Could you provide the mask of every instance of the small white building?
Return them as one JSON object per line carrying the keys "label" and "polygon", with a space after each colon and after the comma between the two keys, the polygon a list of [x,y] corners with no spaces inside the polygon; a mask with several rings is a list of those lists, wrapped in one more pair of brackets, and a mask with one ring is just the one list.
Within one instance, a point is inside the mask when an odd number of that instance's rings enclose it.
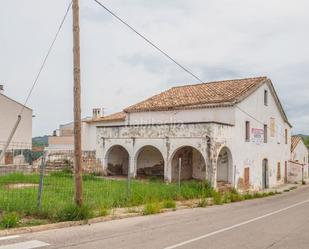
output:
{"label": "small white building", "polygon": [[222,185],[230,185],[240,189],[261,189],[275,186],[283,183],[286,176],[285,168],[290,160],[290,149],[291,145],[290,132],[291,126],[284,111],[270,79],[266,77],[253,78],[222,81],[174,87],[166,91],[127,108],[122,112],[123,119],[113,122],[97,124],[97,143],[96,154],[107,171],[112,174],[128,174],[128,169],[132,176],[147,176],[151,175],[162,176],[167,182],[176,181],[179,176],[183,179],[193,179],[208,180],[215,187]]}
{"label": "small white building", "polygon": [[[88,117],[82,119],[81,130],[81,138],[82,150],[85,152],[96,152],[96,139],[97,141],[96,132],[97,126],[106,125],[120,125],[124,124],[125,117],[123,113],[121,112],[110,115],[103,116],[100,108],[94,108],[92,118]],[[60,125],[58,129],[53,132],[53,135],[48,137],[48,146],[44,150],[50,153],[55,152],[66,152],[74,150],[74,122],[64,124]]]}
{"label": "small white building", "polygon": [[[14,156],[12,150],[27,150],[32,149],[32,109],[25,107],[21,116],[21,120],[10,144],[8,148],[2,161],[0,164],[12,164],[14,161]],[[9,97],[4,94],[3,85],[0,85],[0,151],[2,151],[17,121],[18,117],[23,105]],[[18,160],[21,160],[19,155]]]}
{"label": "small white building", "polygon": [[290,182],[298,182],[308,178],[309,171],[308,167],[309,167],[308,161],[309,157],[308,149],[305,144],[301,136],[292,136],[291,143],[291,158],[289,164],[288,173],[288,177],[287,181]]}

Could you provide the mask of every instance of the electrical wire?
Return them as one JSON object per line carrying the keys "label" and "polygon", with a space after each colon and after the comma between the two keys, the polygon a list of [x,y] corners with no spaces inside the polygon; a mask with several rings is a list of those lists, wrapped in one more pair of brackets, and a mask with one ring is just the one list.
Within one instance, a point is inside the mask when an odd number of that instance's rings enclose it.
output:
{"label": "electrical wire", "polygon": [[205,83],[195,74],[187,68],[179,63],[177,60],[172,57],[167,53],[160,48],[149,39],[139,32],[133,27],[121,18],[108,8],[99,1],[98,0],[94,0],[94,1],[108,12],[123,24],[126,26],[139,36],[149,44],[157,50],[174,63],[197,80],[202,83]]}
{"label": "electrical wire", "polygon": [[[132,25],[128,24],[124,19],[120,17],[107,7],[97,0],[93,0],[95,2],[104,9],[110,14],[123,24],[126,26],[144,40],[153,47],[170,60],[201,83],[205,83],[205,81],[204,81],[197,76],[191,71],[189,69],[182,65],[166,52],[162,50],[159,46],[155,44],[148,38],[135,29]],[[265,124],[264,123],[255,118],[255,117],[247,112],[241,108],[235,103],[236,108],[237,108],[248,116],[256,121],[261,124]],[[268,129],[271,130],[270,127],[267,126]],[[281,134],[283,137],[285,137],[285,135]]]}
{"label": "electrical wire", "polygon": [[49,47],[41,65],[32,85],[19,114],[20,115],[22,114],[30,98],[35,87],[38,82],[40,76],[44,68],[48,58],[52,50],[60,32],[68,15],[69,11],[70,10],[72,5],[72,0],[66,10],[65,14],[62,19],[55,35]]}

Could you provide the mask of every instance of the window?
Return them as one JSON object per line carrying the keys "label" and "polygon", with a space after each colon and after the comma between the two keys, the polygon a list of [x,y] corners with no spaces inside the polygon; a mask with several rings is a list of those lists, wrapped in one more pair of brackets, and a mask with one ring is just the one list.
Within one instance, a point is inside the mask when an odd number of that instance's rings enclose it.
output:
{"label": "window", "polygon": [[264,90],[264,105],[267,106],[268,104],[268,91],[266,90]]}
{"label": "window", "polygon": [[266,124],[264,124],[264,143],[267,143],[268,132],[267,131],[268,128]]}
{"label": "window", "polygon": [[285,144],[288,144],[288,131],[289,130],[285,129]]}
{"label": "window", "polygon": [[245,139],[248,143],[250,140],[250,122],[248,121],[246,121],[245,126],[246,126],[245,130],[246,128]]}
{"label": "window", "polygon": [[275,118],[270,118],[270,137],[275,137],[275,133],[276,131],[275,126],[276,126],[275,122]]}
{"label": "window", "polygon": [[281,178],[281,169],[280,162],[278,162],[277,167],[277,180],[278,182]]}

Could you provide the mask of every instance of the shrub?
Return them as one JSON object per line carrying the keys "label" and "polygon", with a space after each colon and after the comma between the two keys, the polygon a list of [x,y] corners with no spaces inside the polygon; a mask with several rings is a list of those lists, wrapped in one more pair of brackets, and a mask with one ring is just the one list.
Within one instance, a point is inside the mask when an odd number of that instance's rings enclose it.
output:
{"label": "shrub", "polygon": [[84,205],[80,207],[74,204],[70,204],[61,210],[58,211],[57,216],[57,220],[60,221],[68,221],[87,220],[93,217],[93,213],[91,209],[86,205]]}
{"label": "shrub", "polygon": [[163,203],[163,207],[166,208],[171,208],[175,209],[176,207],[176,202],[173,200],[165,200]]}
{"label": "shrub", "polygon": [[110,211],[110,210],[104,207],[102,207],[99,211],[99,216],[103,216],[101,217],[109,215]]}
{"label": "shrub", "polygon": [[10,228],[17,227],[19,224],[21,219],[18,213],[14,212],[8,212],[3,214],[1,219],[0,220],[0,227],[5,228]]}
{"label": "shrub", "polygon": [[143,214],[145,215],[149,215],[153,214],[160,213],[161,207],[160,203],[149,203],[144,206]]}
{"label": "shrub", "polygon": [[207,199],[205,198],[201,198],[199,201],[197,206],[200,207],[206,207],[207,205]]}
{"label": "shrub", "polygon": [[245,193],[243,196],[244,199],[247,200],[253,199],[253,195],[249,193]]}
{"label": "shrub", "polygon": [[222,197],[221,193],[216,191],[212,191],[212,195],[214,203],[214,204],[219,205],[223,204],[222,203]]}
{"label": "shrub", "polygon": [[306,185],[306,181],[302,180],[302,185]]}
{"label": "shrub", "polygon": [[255,198],[259,198],[263,197],[263,194],[262,194],[258,192],[254,193],[253,196]]}
{"label": "shrub", "polygon": [[231,193],[227,192],[225,192],[223,196],[222,201],[224,203],[230,203],[231,201]]}

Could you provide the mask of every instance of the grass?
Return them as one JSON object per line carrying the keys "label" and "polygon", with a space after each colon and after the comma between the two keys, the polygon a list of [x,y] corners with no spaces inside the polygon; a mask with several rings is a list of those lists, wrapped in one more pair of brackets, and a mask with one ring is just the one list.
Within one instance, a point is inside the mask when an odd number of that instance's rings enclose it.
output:
{"label": "grass", "polygon": [[22,187],[14,188],[14,184],[38,184],[39,182],[39,174],[33,174],[25,175],[20,173],[16,173],[0,176],[0,211],[15,212],[23,216],[29,216],[40,219],[47,219],[53,222],[68,220],[74,220],[92,216],[104,216],[110,210],[121,207],[125,207],[129,208],[150,203],[162,203],[163,208],[175,208],[175,200],[184,200],[196,198],[201,198],[212,194],[212,190],[206,182],[190,181],[183,181],[180,193],[178,191],[177,184],[165,184],[162,180],[156,179],[145,181],[132,180],[130,197],[127,196],[127,185],[126,181],[114,180],[97,178],[93,175],[85,175],[83,184],[84,194],[84,202],[87,209],[92,210],[94,214],[85,214],[86,210],[74,210],[74,183],[72,174],[69,172],[56,172],[44,177],[44,183],[42,199],[42,208],[38,211],[37,202],[38,185],[34,185],[31,187]]}
{"label": "grass", "polygon": [[176,202],[173,200],[167,200],[163,201],[163,208],[170,209],[175,209],[176,207]]}
{"label": "grass", "polygon": [[[176,201],[195,199],[200,199],[198,206],[203,207],[207,206],[207,198],[213,198],[213,204],[218,205],[250,199],[263,197],[266,195],[276,194],[250,193],[240,194],[234,189],[228,192],[222,193],[216,191],[210,186],[208,182],[194,181],[183,181],[181,185],[181,190],[178,191],[178,184],[166,184],[158,178],[152,178],[147,181],[132,180],[130,195],[127,194],[127,182],[124,180],[115,180],[98,178],[94,175],[84,175],[83,179],[84,199],[84,206],[78,208],[74,203],[74,183],[72,173],[68,171],[53,173],[44,177],[44,183],[41,209],[37,209],[37,199],[39,178],[39,174],[31,174],[25,175],[20,173],[16,173],[0,176],[0,226],[3,228],[12,227],[20,225],[20,219],[26,217],[27,221],[24,225],[31,225],[33,219],[33,224],[44,222],[54,222],[72,220],[85,220],[97,216],[105,216],[111,214],[115,208],[127,208],[128,212],[141,212],[135,207],[144,205],[142,213],[145,215],[158,213],[164,208],[176,210]],[[24,186],[21,184],[29,184]]]}
{"label": "grass", "polygon": [[21,219],[19,214],[15,212],[5,212],[2,216],[0,220],[0,227],[5,229],[10,228],[17,227],[19,224]]}
{"label": "grass", "polygon": [[153,203],[149,203],[145,204],[143,212],[143,215],[149,215],[153,214],[160,213],[162,208],[162,204],[157,202],[151,202]]}

